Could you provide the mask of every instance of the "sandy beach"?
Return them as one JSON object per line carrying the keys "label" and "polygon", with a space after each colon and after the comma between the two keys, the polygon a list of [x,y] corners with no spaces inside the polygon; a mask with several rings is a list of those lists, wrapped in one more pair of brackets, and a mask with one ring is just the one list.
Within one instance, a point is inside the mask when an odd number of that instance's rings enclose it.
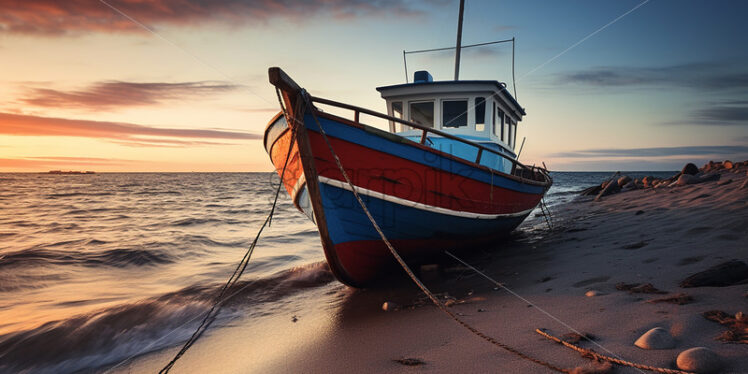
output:
{"label": "sandy beach", "polygon": [[[723,373],[748,372],[748,350],[745,344],[717,340],[728,328],[701,315],[705,312],[719,310],[731,315],[748,310],[748,286],[744,283],[729,286],[683,288],[678,285],[689,276],[731,260],[747,261],[748,190],[745,186],[746,167],[719,171],[720,180],[684,186],[640,189],[607,196],[598,201],[585,196],[554,210],[554,229],[537,240],[531,231],[514,235],[505,247],[461,257],[526,300],[520,299],[445,256],[443,264],[421,268],[420,275],[430,289],[449,302],[451,310],[473,326],[497,340],[530,355],[568,370],[591,363],[574,351],[541,337],[534,329],[541,328],[558,337],[576,331],[594,338],[594,343],[582,340],[577,345],[632,362],[672,369],[679,353],[693,347],[707,347],[719,355]],[[312,302],[295,303],[294,296],[260,323],[242,318],[229,326],[211,332],[177,363],[172,372],[291,372],[295,373],[352,372],[424,372],[445,373],[468,372],[550,372],[545,368],[511,354],[470,333],[428,302],[416,287],[403,278],[379,289],[355,290],[341,285],[310,291],[317,293]],[[175,348],[138,358],[115,368],[113,372],[155,372],[176,352]],[[642,349],[633,344],[643,334],[654,327],[662,327],[675,340],[672,349]],[[641,372],[635,368],[614,367],[616,373]],[[396,307],[384,312],[382,306],[385,301]]]}

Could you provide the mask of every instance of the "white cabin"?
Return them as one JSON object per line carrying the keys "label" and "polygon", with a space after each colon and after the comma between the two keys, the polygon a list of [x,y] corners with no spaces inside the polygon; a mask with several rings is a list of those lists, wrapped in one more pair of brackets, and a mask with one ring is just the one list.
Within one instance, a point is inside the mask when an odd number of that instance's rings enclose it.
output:
{"label": "white cabin", "polygon": [[[525,114],[524,110],[506,89],[505,84],[496,81],[484,80],[434,81],[427,71],[417,71],[413,83],[379,87],[377,89],[386,101],[387,109],[389,115],[442,131],[480,144],[493,149],[515,159],[517,125]],[[390,132],[409,138],[420,137],[422,132],[401,124],[390,121]],[[460,149],[453,149],[456,145],[454,140],[449,143],[449,153],[469,159],[469,155],[462,155]],[[435,137],[429,134],[429,144],[439,148],[444,148]]]}

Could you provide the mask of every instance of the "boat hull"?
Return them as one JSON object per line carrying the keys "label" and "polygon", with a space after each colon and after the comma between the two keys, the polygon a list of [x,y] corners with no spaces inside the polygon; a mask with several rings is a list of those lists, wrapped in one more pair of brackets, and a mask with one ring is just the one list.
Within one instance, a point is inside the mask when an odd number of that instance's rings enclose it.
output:
{"label": "boat hull", "polygon": [[309,109],[288,125],[284,116],[275,117],[266,130],[265,146],[279,174],[284,174],[283,182],[295,205],[318,225],[327,260],[333,272],[342,282],[354,286],[366,286],[377,280],[385,267],[394,263],[393,257],[361,207],[348,183],[343,176],[319,128],[323,128],[333,149],[362,200],[385,235],[402,257],[409,261],[422,261],[449,249],[459,249],[479,244],[494,243],[519,225],[539,202],[547,189],[546,185],[529,183],[518,178],[383,131],[320,112],[313,113]]}

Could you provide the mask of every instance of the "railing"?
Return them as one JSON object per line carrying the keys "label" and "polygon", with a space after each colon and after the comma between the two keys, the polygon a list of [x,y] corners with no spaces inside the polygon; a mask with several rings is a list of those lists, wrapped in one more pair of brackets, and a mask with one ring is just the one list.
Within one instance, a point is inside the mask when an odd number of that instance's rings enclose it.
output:
{"label": "railing", "polygon": [[543,184],[550,184],[550,179],[547,169],[535,166],[529,167],[510,157],[497,151],[482,145],[439,130],[423,126],[419,124],[399,118],[352,105],[318,97],[310,96],[312,102],[350,110],[354,112],[354,122],[360,124],[359,119],[361,113],[387,120],[396,122],[422,131],[420,140],[420,144],[424,145],[427,139],[429,133],[431,133],[475,147],[478,151],[474,163],[479,164],[484,152],[488,152],[496,155],[512,163],[512,175],[516,176],[522,179]]}

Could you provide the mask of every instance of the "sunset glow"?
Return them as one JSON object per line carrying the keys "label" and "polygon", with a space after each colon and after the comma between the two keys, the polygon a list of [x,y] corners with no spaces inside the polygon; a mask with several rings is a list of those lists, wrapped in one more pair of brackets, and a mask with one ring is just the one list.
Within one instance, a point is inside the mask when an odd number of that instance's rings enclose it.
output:
{"label": "sunset glow", "polygon": [[[282,66],[313,94],[381,111],[385,108],[374,87],[403,82],[402,50],[443,47],[453,43],[455,4],[392,0],[374,3],[337,1],[138,1],[64,1],[0,1],[0,26],[2,59],[0,73],[0,171],[23,172],[65,169],[107,171],[267,171],[273,169],[261,146],[260,134],[279,106],[266,75],[268,66]],[[649,2],[604,29],[594,32],[640,3],[636,2],[579,2],[570,4],[470,2],[466,9],[465,43],[517,37],[517,97],[529,114],[519,126],[519,138],[528,137],[521,159],[529,164],[545,162],[555,170],[659,170],[676,168],[686,160],[741,159],[748,157],[748,92],[745,48],[747,32],[738,15],[746,13],[745,4],[726,2],[717,8],[696,2]],[[465,52],[461,78],[511,81],[511,50],[499,45]],[[409,71],[427,67],[438,80],[449,79],[453,55],[446,53],[411,57]],[[689,20],[698,13],[700,27],[695,30]]]}

